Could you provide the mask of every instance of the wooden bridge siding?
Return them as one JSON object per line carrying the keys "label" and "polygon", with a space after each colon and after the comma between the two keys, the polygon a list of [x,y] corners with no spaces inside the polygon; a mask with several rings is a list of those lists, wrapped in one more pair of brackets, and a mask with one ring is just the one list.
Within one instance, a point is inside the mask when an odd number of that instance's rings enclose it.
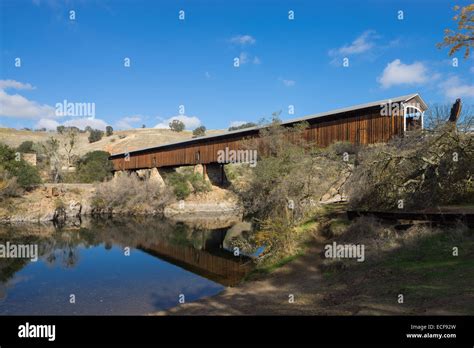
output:
{"label": "wooden bridge siding", "polygon": [[[372,144],[387,141],[395,136],[401,136],[403,132],[403,116],[381,116],[378,110],[367,114],[361,115],[354,114],[352,117],[314,120],[302,134],[305,139],[316,146],[325,147],[336,141],[348,141],[355,144]],[[164,149],[151,150],[136,154],[130,153],[130,161],[126,161],[122,158],[112,159],[115,170],[127,170],[158,167],[175,166],[216,163],[218,155],[218,150],[223,150],[227,147],[231,150],[238,150],[241,146],[241,141],[249,135],[235,135],[227,138],[215,139],[206,139],[201,143],[186,145],[181,145]],[[196,154],[199,150],[200,160],[196,162]]]}
{"label": "wooden bridge siding", "polygon": [[231,259],[213,255],[210,253],[202,250],[198,250],[191,247],[169,244],[163,241],[164,242],[156,242],[148,246],[143,250],[149,250],[170,258],[184,263],[185,264],[208,273],[214,274],[223,280],[225,279],[231,283],[235,283],[241,280],[243,276],[251,270],[252,266],[249,262],[244,263],[240,258]]}
{"label": "wooden bridge siding", "polygon": [[387,141],[393,137],[402,135],[403,127],[403,117],[399,116],[395,117],[388,117],[377,114],[370,115],[358,116],[349,119],[337,120],[311,125],[307,132],[309,141],[320,147],[325,147],[336,141],[347,141],[356,144],[372,144]]}

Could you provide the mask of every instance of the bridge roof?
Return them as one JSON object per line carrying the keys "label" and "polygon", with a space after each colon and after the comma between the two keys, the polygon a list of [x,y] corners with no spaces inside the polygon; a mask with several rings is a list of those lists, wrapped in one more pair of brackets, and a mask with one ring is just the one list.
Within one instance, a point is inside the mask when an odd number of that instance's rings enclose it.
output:
{"label": "bridge roof", "polygon": [[[292,119],[282,122],[281,125],[288,126],[296,123],[334,115],[341,114],[353,111],[367,109],[391,103],[398,103],[402,102],[405,103],[415,99],[423,111],[429,108],[418,93],[414,93],[407,95],[385,99],[343,108],[336,109],[329,111]],[[235,135],[244,135],[247,133],[254,133],[254,132],[267,127],[269,125],[257,125],[257,126],[231,131],[227,131],[221,134],[198,137],[182,141],[174,142],[151,147],[143,148],[127,152],[117,153],[110,156],[111,158],[125,155],[127,153],[131,154],[134,153],[147,151],[155,149],[171,147],[188,144],[193,144],[201,142],[205,140],[223,138]]]}

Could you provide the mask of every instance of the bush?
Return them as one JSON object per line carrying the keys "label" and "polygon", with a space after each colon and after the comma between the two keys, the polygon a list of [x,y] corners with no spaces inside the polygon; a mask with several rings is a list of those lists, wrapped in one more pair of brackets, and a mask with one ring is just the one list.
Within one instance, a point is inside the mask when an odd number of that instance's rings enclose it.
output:
{"label": "bush", "polygon": [[26,189],[30,189],[37,186],[41,183],[41,179],[38,171],[36,167],[34,167],[26,162],[22,160],[15,165],[11,166],[10,171],[15,178],[17,182],[22,188]]}
{"label": "bush", "polygon": [[23,153],[33,153],[37,152],[33,149],[34,144],[33,141],[24,141],[24,142],[20,144],[20,145],[17,149],[18,152]]}
{"label": "bush", "polygon": [[339,141],[332,144],[328,147],[328,151],[334,153],[338,155],[343,155],[344,153],[351,154],[357,154],[359,150],[359,146],[348,141]]}
{"label": "bush", "polygon": [[252,140],[245,146],[249,149],[258,149],[259,158],[256,167],[252,170],[247,184],[243,185],[243,190],[240,194],[245,205],[247,214],[257,217],[262,220],[284,216],[296,223],[310,213],[314,206],[341,176],[342,172],[349,166],[337,156],[332,155],[325,150],[314,149],[310,151],[301,134],[303,126],[297,125],[292,129],[283,127],[274,122],[269,128],[260,132],[260,137],[257,141]]}
{"label": "bush", "polygon": [[175,195],[177,199],[184,199],[188,197],[191,193],[191,188],[187,180],[186,180],[184,175],[177,173],[173,173],[167,177],[169,183],[172,187],[173,188],[173,192]]}
{"label": "bush", "polygon": [[106,129],[106,136],[110,136],[113,135],[113,128],[111,126],[107,126]]}
{"label": "bush", "polygon": [[19,196],[22,194],[22,190],[17,183],[15,177],[13,177],[1,167],[0,168],[0,200],[7,197],[12,197]]}
{"label": "bush", "polygon": [[93,151],[86,154],[78,161],[76,174],[74,175],[76,180],[80,182],[87,183],[99,182],[103,181],[112,177],[113,166],[112,162],[108,159],[110,155],[108,152],[102,151]]}
{"label": "bush", "polygon": [[102,139],[104,132],[100,130],[94,129],[92,130],[90,130],[89,137],[88,136],[89,143],[97,142],[98,141]]}
{"label": "bush", "polygon": [[134,174],[130,175],[121,175],[114,179],[97,185],[95,193],[92,200],[92,208],[96,213],[103,212],[113,213],[113,211],[122,210],[133,214],[136,213],[146,212],[148,210],[161,210],[167,202],[171,200],[171,194],[167,188],[162,188],[154,182],[149,180],[141,180]]}
{"label": "bush", "polygon": [[205,126],[200,126],[193,130],[193,137],[198,137],[205,136],[206,128]]}
{"label": "bush", "polygon": [[472,140],[472,135],[456,131],[448,126],[439,128],[431,134],[414,134],[402,139],[396,139],[390,143],[364,149],[359,155],[359,165],[355,167],[354,172],[348,184],[351,208],[373,210],[393,210],[408,209],[417,210],[436,207],[441,205],[474,203],[474,144]]}
{"label": "bush", "polygon": [[179,132],[183,131],[185,128],[185,124],[181,121],[174,119],[176,120],[172,120],[169,124],[169,126],[172,131]]}
{"label": "bush", "polygon": [[167,175],[166,179],[168,183],[173,189],[173,191],[177,199],[184,199],[188,197],[192,192],[198,193],[202,193],[207,192],[211,190],[211,185],[208,181],[204,180],[201,174],[188,171],[184,171],[183,173],[177,173],[177,172]]}
{"label": "bush", "polygon": [[257,126],[257,124],[256,123],[248,122],[249,123],[245,123],[239,126],[232,126],[228,128],[228,131],[233,131],[242,129],[249,128]]}
{"label": "bush", "polygon": [[6,172],[5,176],[9,176],[9,178],[15,177],[17,183],[21,188],[26,189],[30,189],[36,186],[41,183],[41,179],[37,168],[24,161],[21,157],[19,153],[15,153],[15,151],[6,145],[0,144],[0,163],[3,167],[3,171]]}

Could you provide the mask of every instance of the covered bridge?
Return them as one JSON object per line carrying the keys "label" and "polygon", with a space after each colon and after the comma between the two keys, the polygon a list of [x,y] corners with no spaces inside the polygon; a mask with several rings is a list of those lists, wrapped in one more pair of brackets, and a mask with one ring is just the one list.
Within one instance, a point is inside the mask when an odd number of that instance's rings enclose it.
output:
{"label": "covered bridge", "polygon": [[[303,136],[307,141],[315,146],[324,147],[338,141],[346,141],[356,144],[371,144],[385,142],[396,136],[403,136],[407,131],[423,127],[423,114],[427,106],[418,93],[395,98],[382,100],[311,115],[283,122],[281,126],[290,127],[305,120],[309,125],[304,131]],[[145,148],[123,153],[114,154],[110,156],[115,171],[144,169],[202,164],[204,167],[209,164],[221,163],[218,159],[218,152],[226,149],[235,150],[241,149],[243,140],[252,137],[258,137],[260,130],[266,126],[257,126],[240,130],[226,132],[222,134],[201,137],[183,141]]]}

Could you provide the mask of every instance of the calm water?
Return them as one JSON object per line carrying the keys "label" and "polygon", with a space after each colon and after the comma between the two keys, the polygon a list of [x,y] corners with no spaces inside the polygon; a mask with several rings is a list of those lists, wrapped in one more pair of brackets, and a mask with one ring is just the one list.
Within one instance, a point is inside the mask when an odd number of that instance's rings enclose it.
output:
{"label": "calm water", "polygon": [[[179,305],[179,296],[183,294],[186,302],[217,294],[226,286],[235,285],[251,269],[251,263],[247,257],[235,257],[227,245],[230,236],[236,237],[236,226],[224,228],[196,228],[159,219],[144,219],[140,221],[129,219],[125,220],[99,220],[83,222],[79,226],[58,229],[50,225],[26,225],[11,227],[0,226],[0,244],[38,244],[39,260],[33,263],[30,259],[0,258],[0,315],[36,314],[40,315],[79,314],[110,314],[114,315],[133,314],[145,314]],[[75,304],[70,303],[72,293],[75,297]],[[131,255],[126,256],[127,247]]]}

